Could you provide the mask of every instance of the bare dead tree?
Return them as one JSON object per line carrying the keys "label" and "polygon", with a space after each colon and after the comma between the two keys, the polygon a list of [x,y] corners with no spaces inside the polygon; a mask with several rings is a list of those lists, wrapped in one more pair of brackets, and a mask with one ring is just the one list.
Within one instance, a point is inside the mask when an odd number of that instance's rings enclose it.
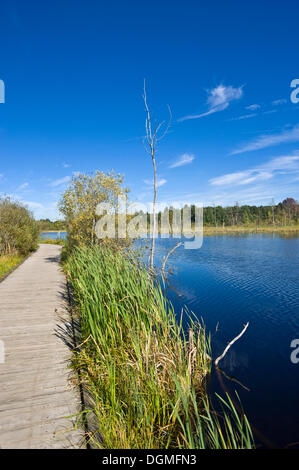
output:
{"label": "bare dead tree", "polygon": [[275,206],[275,202],[273,197],[271,202],[272,214],[272,224],[275,225],[275,211],[274,213]]}
{"label": "bare dead tree", "polygon": [[145,80],[144,79],[143,98],[145,107],[146,115],[146,120],[145,125],[146,133],[145,137],[143,141],[144,146],[147,152],[151,157],[153,165],[154,173],[154,177],[153,184],[154,188],[153,205],[153,211],[152,215],[153,219],[152,232],[152,239],[150,259],[150,267],[151,273],[153,273],[154,265],[155,236],[156,232],[156,213],[157,191],[157,167],[156,163],[157,147],[160,141],[164,138],[168,131],[171,124],[172,116],[171,111],[168,105],[169,117],[168,121],[163,121],[159,123],[157,120],[153,120],[147,101],[146,86]]}

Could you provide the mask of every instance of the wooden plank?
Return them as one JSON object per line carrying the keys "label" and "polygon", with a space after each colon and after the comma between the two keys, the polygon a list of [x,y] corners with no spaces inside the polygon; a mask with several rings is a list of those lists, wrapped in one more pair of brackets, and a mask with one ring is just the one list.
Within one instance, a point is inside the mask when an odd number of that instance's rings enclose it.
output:
{"label": "wooden plank", "polygon": [[32,255],[0,284],[0,340],[4,341],[5,351],[5,362],[0,364],[0,449],[21,448],[25,449],[38,448],[77,448],[83,446],[84,441],[82,432],[75,428],[75,417],[81,410],[79,393],[69,378],[74,374],[68,368],[71,353],[69,345],[72,328],[67,308],[65,279],[59,265],[61,246],[41,244],[37,252]]}

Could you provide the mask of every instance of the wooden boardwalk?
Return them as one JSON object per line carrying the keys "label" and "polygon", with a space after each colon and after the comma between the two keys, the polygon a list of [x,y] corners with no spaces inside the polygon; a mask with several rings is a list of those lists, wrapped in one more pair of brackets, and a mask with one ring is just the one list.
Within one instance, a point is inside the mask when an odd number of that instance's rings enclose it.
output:
{"label": "wooden boardwalk", "polygon": [[0,340],[5,343],[5,362],[0,364],[0,445],[1,449],[16,448],[28,449],[37,448],[77,448],[82,446],[82,433],[72,427],[76,418],[70,416],[80,412],[80,398],[78,390],[72,387],[68,379],[71,371],[66,367],[71,354],[68,342],[72,342],[72,325],[66,307],[66,285],[64,276],[59,267],[60,246],[41,244],[38,250],[0,284]]}

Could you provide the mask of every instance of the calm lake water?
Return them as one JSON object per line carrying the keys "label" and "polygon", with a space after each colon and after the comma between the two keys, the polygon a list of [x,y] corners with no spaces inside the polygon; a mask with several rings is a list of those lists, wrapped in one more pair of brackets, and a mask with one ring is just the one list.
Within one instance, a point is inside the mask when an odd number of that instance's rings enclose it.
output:
{"label": "calm lake water", "polygon": [[[205,237],[202,248],[197,250],[186,250],[181,246],[170,256],[167,266],[171,271],[168,277],[170,285],[165,288],[166,294],[178,311],[185,305],[199,317],[202,317],[212,336],[212,355],[214,359],[222,353],[228,342],[241,332],[245,323],[249,321],[249,326],[245,334],[232,347],[219,366],[229,375],[235,378],[247,387],[249,391],[214,371],[209,384],[212,394],[216,392],[223,396],[226,390],[233,394],[237,390],[247,415],[256,432],[256,440],[258,444],[265,447],[274,446],[283,447],[299,441],[299,364],[293,364],[290,359],[291,350],[290,345],[292,340],[299,337],[299,238],[295,236],[286,238],[276,234],[249,234],[238,236],[215,236]],[[156,243],[157,249],[156,259],[157,265],[178,240],[158,239]],[[138,240],[137,244],[149,245],[149,240]]]}
{"label": "calm lake water", "polygon": [[59,239],[65,239],[66,237],[67,232],[63,231],[59,232],[43,232],[40,234],[40,238],[45,240],[50,239],[54,240]]}

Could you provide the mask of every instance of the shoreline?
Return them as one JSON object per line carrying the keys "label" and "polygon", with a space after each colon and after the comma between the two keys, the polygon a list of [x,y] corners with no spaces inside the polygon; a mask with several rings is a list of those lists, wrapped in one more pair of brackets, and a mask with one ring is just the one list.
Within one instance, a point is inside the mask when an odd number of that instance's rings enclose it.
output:
{"label": "shoreline", "polygon": [[[299,226],[262,226],[258,227],[254,226],[239,226],[219,227],[203,226],[203,236],[218,235],[228,235],[252,233],[270,233],[298,234],[299,237]],[[170,231],[168,232],[165,230],[158,229],[156,233],[159,235],[165,235],[169,234],[171,236],[175,235]],[[195,232],[194,225],[188,233],[194,235]],[[149,239],[150,230],[145,234]],[[202,232],[198,231],[196,232],[200,234]]]}
{"label": "shoreline", "polygon": [[280,226],[272,227],[274,226],[247,227],[238,226],[234,227],[203,227],[203,235],[217,234],[244,233],[294,233],[299,232],[299,226]]}
{"label": "shoreline", "polygon": [[62,233],[60,232],[66,233],[66,232],[65,228],[64,230],[44,230],[40,232],[40,234],[47,233]]}

